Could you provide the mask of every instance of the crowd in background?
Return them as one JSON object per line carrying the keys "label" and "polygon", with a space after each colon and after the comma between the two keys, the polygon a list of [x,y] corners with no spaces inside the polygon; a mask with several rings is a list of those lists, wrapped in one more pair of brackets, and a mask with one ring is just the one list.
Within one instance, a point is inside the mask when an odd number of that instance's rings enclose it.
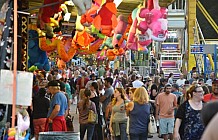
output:
{"label": "crowd in background", "polygon": [[[59,105],[63,113],[60,115],[65,117],[70,114],[70,105],[73,104],[77,105],[79,114],[80,132],[80,139],[83,140],[87,130],[87,140],[101,140],[105,139],[124,140],[144,140],[153,135],[148,131],[151,120],[151,115],[154,116],[159,137],[166,140],[169,139],[196,140],[200,139],[205,129],[205,125],[202,120],[202,111],[204,103],[218,99],[218,80],[216,80],[214,72],[211,72],[210,76],[206,82],[199,76],[195,69],[192,70],[188,79],[181,73],[179,79],[175,79],[173,73],[170,73],[168,78],[153,74],[145,75],[141,75],[137,70],[128,71],[115,69],[114,71],[101,66],[97,67],[96,66],[76,67],[77,66],[63,70],[53,69],[49,72],[37,72],[34,77],[33,94],[33,106],[32,111],[33,119],[33,123],[36,139],[40,131],[45,131],[44,125],[49,118],[51,122],[55,123],[54,118],[50,118],[53,111],[51,107],[55,108],[55,105],[51,106],[52,101],[54,105],[54,97],[57,92],[65,93],[60,97],[62,101],[66,101],[61,98],[66,98],[67,106],[62,104],[58,99],[55,103]],[[90,123],[88,120],[90,110],[97,114],[98,118],[97,123]],[[59,87],[58,90],[51,95],[52,87]],[[58,129],[58,131],[65,131],[68,129]],[[44,107],[39,109],[39,105]],[[54,83],[55,80],[59,83]]]}

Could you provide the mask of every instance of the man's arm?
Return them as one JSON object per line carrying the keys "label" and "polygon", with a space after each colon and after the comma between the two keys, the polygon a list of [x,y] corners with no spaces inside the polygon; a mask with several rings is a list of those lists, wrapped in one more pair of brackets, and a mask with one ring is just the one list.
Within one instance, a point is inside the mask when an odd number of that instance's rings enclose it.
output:
{"label": "man's arm", "polygon": [[159,108],[160,110],[159,103],[159,96],[157,96],[155,101],[157,101],[155,103],[156,107],[156,111],[155,116],[156,120],[159,120]]}
{"label": "man's arm", "polygon": [[49,120],[53,120],[58,114],[60,110],[60,105],[56,104],[50,116],[49,115]]}
{"label": "man's arm", "polygon": [[160,105],[156,104],[156,115],[155,116],[156,120],[159,120],[159,106]]}
{"label": "man's arm", "polygon": [[103,95],[101,96],[100,97],[100,102],[103,103],[107,98],[107,96]]}

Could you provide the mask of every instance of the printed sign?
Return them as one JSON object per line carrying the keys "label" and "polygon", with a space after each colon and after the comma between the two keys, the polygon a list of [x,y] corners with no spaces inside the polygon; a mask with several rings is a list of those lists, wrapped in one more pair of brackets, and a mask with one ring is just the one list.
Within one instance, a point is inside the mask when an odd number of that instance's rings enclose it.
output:
{"label": "printed sign", "polygon": [[[16,101],[16,105],[19,105],[30,106],[32,101],[32,93],[33,77],[33,73],[26,72],[22,71],[18,71],[17,74],[17,84]],[[13,102],[13,71],[7,70],[3,70],[2,68],[0,78],[0,99],[0,103],[5,104],[12,104]]]}

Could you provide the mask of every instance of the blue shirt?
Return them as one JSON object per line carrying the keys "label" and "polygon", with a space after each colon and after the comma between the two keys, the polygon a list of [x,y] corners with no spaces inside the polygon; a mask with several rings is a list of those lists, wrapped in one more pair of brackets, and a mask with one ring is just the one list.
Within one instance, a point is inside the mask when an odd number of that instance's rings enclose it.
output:
{"label": "blue shirt", "polygon": [[134,107],[132,111],[130,111],[130,121],[129,130],[130,134],[137,134],[146,133],[148,131],[148,127],[150,112],[150,105],[148,104],[143,104],[141,105],[135,102],[134,103]]}
{"label": "blue shirt", "polygon": [[177,98],[177,100],[179,96],[183,94],[182,93],[177,91],[173,92],[173,94],[175,94]]}
{"label": "blue shirt", "polygon": [[64,93],[60,92],[59,92],[55,94],[51,100],[50,104],[50,108],[47,116],[48,117],[50,116],[55,106],[56,105],[60,105],[60,110],[57,116],[63,116],[68,107],[66,95],[65,97]]}

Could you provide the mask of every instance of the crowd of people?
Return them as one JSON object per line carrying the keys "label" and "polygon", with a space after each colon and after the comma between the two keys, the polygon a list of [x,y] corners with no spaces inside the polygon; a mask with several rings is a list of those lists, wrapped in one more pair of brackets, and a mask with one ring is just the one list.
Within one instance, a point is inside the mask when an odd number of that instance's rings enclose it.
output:
{"label": "crowd of people", "polygon": [[[187,79],[181,72],[179,79],[174,79],[172,72],[168,78],[150,74],[146,76],[140,74],[133,70],[128,72],[123,70],[114,70],[106,69],[102,66],[89,66],[87,67],[74,67],[64,70],[53,69],[48,73],[42,72],[38,72],[34,78],[33,95],[33,104],[32,109],[34,132],[37,140],[39,132],[48,131],[67,131],[66,116],[70,114],[70,104],[76,104],[79,113],[80,135],[80,139],[83,140],[87,132],[87,140],[102,140],[106,139],[121,140],[145,140],[152,137],[153,132],[149,132],[149,123],[151,123],[151,115],[155,118],[158,136],[166,140],[170,139],[173,140],[200,140],[203,134],[207,125],[218,110],[213,112],[208,109],[202,112],[206,103],[218,99],[218,82],[213,71],[207,81],[199,77],[196,71],[191,71],[191,78]],[[90,109],[97,117],[96,123],[90,122]],[[204,119],[207,118],[206,124]],[[210,134],[204,134],[208,136]]]}

